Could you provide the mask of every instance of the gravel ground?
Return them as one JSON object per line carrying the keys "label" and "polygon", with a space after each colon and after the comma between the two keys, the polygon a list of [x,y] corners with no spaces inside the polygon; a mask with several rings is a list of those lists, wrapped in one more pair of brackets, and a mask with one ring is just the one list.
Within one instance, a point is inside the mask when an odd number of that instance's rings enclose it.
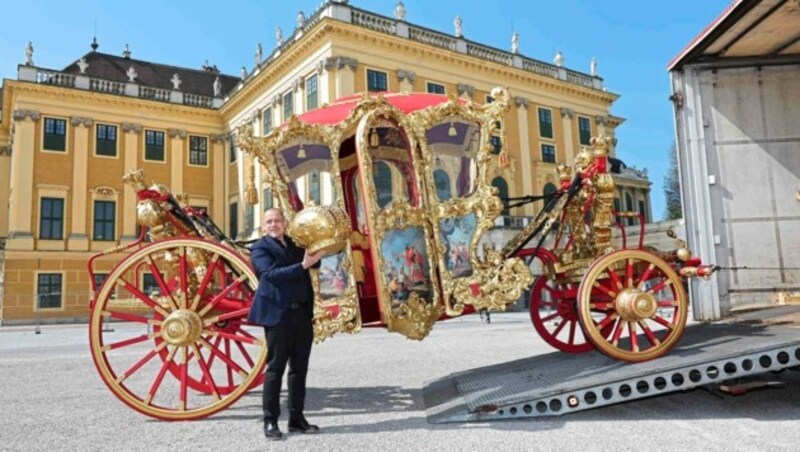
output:
{"label": "gravel ground", "polygon": [[[266,442],[261,431],[261,389],[252,390],[230,408],[207,419],[190,422],[163,422],[141,415],[117,400],[98,377],[89,353],[86,325],[46,326],[38,336],[31,327],[0,327],[0,449],[15,451],[50,450],[217,450],[228,447],[238,450],[539,450],[698,450],[709,451],[796,450],[800,439],[800,371],[787,371],[766,376],[787,383],[781,388],[755,390],[741,397],[719,396],[704,390],[694,390],[552,418],[485,423],[428,425],[420,392],[426,382],[452,373],[553,351],[538,338],[524,313],[492,314],[492,324],[482,324],[476,315],[437,324],[429,337],[418,343],[380,329],[367,329],[355,335],[339,335],[315,346],[312,353],[306,414],[310,421],[323,427],[319,435],[289,435],[281,442]],[[280,423],[285,432],[285,417]]]}

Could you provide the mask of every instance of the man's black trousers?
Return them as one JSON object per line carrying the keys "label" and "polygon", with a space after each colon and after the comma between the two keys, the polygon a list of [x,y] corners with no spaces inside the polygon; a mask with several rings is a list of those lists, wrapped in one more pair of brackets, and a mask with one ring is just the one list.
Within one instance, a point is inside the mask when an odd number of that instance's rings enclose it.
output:
{"label": "man's black trousers", "polygon": [[306,388],[306,378],[310,353],[313,341],[313,333],[312,322],[307,309],[288,309],[281,320],[277,325],[265,328],[268,349],[266,374],[263,396],[263,406],[264,422],[270,422],[277,421],[280,414],[280,392],[284,373],[288,362],[289,370],[288,376],[289,414],[290,421],[298,421],[303,419],[304,404]]}

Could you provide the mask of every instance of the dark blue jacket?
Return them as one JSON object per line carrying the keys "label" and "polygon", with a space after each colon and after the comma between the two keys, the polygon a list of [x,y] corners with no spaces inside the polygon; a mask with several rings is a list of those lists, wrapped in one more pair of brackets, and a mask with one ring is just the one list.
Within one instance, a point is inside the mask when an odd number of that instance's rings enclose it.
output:
{"label": "dark blue jacket", "polygon": [[302,262],[305,251],[292,242],[289,238],[285,237],[287,247],[285,248],[275,239],[265,236],[252,245],[250,249],[251,260],[259,280],[259,285],[248,316],[248,322],[271,327],[279,323],[290,304],[296,302],[304,304],[303,308],[308,314],[310,319],[313,315],[313,291],[309,274],[302,266]]}

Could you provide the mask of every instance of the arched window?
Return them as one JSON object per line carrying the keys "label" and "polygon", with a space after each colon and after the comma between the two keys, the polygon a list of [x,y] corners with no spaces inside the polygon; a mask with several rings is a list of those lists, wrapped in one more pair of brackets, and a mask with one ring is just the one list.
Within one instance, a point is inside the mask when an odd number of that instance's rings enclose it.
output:
{"label": "arched window", "polygon": [[[508,185],[506,181],[501,177],[496,177],[498,178],[493,179],[491,183],[492,186],[498,188],[498,195],[501,199],[508,198]],[[502,215],[509,215],[511,211],[507,208],[504,208]],[[503,201],[504,205],[507,205],[507,201]]]}
{"label": "arched window", "polygon": [[543,190],[543,194],[546,196],[550,195],[556,192],[557,191],[557,187],[552,183],[548,183],[544,186]]}
{"label": "arched window", "polygon": [[392,190],[392,175],[391,170],[388,164],[384,162],[376,162],[374,170],[374,182],[376,190],[378,206],[383,209],[385,207],[391,202],[393,197]]}
{"label": "arched window", "polygon": [[450,179],[448,174],[442,169],[437,169],[434,173],[434,180],[438,199],[443,202],[451,199]]}

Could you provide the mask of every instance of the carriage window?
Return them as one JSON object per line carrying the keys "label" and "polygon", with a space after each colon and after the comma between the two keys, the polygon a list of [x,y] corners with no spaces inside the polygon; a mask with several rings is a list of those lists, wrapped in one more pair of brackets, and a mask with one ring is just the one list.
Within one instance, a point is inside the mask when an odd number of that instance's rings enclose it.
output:
{"label": "carriage window", "polygon": [[414,172],[408,139],[404,131],[392,121],[384,118],[379,118],[375,125],[369,129],[366,137],[373,164],[372,168],[376,199],[379,208],[386,208],[391,206],[392,202],[401,199],[416,207],[419,201],[416,195],[416,178]]}
{"label": "carriage window", "polygon": [[428,147],[433,156],[434,163],[433,174],[438,199],[443,202],[453,197],[468,197],[473,193],[477,185],[477,156],[480,143],[480,129],[478,125],[457,117],[450,117],[426,131],[426,139]]}
{"label": "carriage window", "polygon": [[333,203],[334,194],[333,179],[331,175],[332,165],[330,149],[324,144],[304,137],[297,137],[287,144],[276,153],[278,170],[282,178],[288,185],[290,201],[294,210],[299,210],[311,200],[316,205],[329,205]]}

